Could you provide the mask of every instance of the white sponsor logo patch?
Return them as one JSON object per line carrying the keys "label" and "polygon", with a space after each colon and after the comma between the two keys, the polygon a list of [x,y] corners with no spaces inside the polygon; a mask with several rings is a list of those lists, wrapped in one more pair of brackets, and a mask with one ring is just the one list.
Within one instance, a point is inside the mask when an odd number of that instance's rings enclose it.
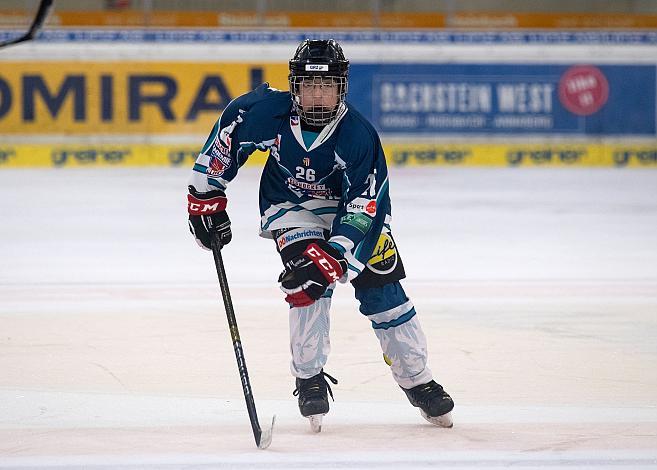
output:
{"label": "white sponsor logo patch", "polygon": [[323,230],[319,229],[298,228],[298,229],[291,230],[283,234],[277,238],[277,243],[279,250],[290,244],[303,240],[310,239],[324,239],[324,235]]}
{"label": "white sponsor logo patch", "polygon": [[348,204],[346,208],[347,212],[354,213],[366,213],[373,217],[376,215],[376,201],[364,198],[356,198]]}
{"label": "white sponsor logo patch", "polygon": [[305,66],[305,70],[308,71],[324,71],[328,72],[329,68],[328,64],[306,64]]}

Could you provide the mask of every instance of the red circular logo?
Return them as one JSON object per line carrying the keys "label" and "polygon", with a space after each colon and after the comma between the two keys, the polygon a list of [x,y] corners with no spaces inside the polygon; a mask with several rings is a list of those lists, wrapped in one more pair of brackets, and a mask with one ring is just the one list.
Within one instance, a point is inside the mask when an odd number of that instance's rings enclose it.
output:
{"label": "red circular logo", "polygon": [[372,215],[376,213],[376,201],[373,200],[369,202],[366,207],[366,211],[367,213]]}
{"label": "red circular logo", "polygon": [[609,91],[609,87],[607,79],[601,71],[595,66],[573,66],[564,73],[559,83],[559,98],[564,107],[574,114],[582,116],[588,116],[598,111],[607,102]]}

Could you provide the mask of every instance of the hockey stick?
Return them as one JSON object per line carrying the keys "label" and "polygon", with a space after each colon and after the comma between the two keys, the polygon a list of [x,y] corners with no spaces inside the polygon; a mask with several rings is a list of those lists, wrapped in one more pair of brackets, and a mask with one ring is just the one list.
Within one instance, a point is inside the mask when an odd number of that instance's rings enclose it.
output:
{"label": "hockey stick", "polygon": [[248,412],[256,443],[259,449],[265,449],[271,444],[275,415],[272,419],[272,423],[269,429],[262,431],[258,421],[256,409],[246,365],[237,324],[234,312],[221,253],[221,245],[218,235],[215,231],[212,235],[211,245],[216,269],[221,289],[234,350]]}
{"label": "hockey stick", "polygon": [[13,39],[2,42],[0,42],[0,48],[16,44],[33,39],[36,34],[41,28],[47,17],[54,0],[42,0],[32,23],[27,32],[21,36]]}

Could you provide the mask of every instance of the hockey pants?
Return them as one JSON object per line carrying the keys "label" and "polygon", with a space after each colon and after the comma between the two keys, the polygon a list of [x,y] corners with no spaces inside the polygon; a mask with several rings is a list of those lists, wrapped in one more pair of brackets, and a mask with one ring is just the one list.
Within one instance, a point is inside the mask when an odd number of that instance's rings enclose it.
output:
{"label": "hockey pants", "polygon": [[[383,352],[389,363],[394,380],[404,389],[429,382],[433,377],[427,365],[427,354],[426,339],[417,318],[413,304],[406,296],[400,283],[396,281],[379,287],[365,288],[355,288],[355,295],[360,304],[360,312],[368,318],[380,343]],[[330,340],[329,336],[331,295],[334,286],[331,286],[323,297],[308,307],[291,307],[289,314],[290,340],[292,357],[291,366],[292,375],[301,378],[309,378],[319,373],[326,363],[330,350]]]}

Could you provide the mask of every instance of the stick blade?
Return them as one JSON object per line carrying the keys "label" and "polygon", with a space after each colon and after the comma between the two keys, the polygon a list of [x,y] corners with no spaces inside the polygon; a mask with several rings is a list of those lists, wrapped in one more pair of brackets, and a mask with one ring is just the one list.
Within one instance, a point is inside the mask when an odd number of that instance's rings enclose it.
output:
{"label": "stick blade", "polygon": [[275,419],[275,414],[272,418],[271,426],[267,429],[263,430],[260,436],[260,440],[257,444],[258,448],[262,450],[267,449],[270,445],[272,440],[272,436]]}

